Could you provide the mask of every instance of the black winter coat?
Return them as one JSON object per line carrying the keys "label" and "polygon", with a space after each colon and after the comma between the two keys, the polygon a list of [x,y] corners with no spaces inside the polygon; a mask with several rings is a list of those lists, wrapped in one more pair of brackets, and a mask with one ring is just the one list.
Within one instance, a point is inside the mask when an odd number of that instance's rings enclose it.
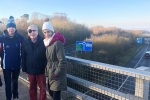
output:
{"label": "black winter coat", "polygon": [[29,74],[36,75],[40,74],[44,74],[45,73],[46,61],[46,53],[45,55],[46,49],[42,38],[38,35],[38,38],[35,44],[33,46],[33,42],[32,44],[30,37],[28,40],[24,41],[22,53],[22,70],[23,72],[27,72]]}

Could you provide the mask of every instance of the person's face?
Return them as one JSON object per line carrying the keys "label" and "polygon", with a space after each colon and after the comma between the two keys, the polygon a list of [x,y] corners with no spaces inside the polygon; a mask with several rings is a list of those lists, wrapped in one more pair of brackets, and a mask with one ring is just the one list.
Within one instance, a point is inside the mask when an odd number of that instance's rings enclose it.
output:
{"label": "person's face", "polygon": [[51,37],[52,37],[53,34],[52,31],[48,30],[43,30],[44,37],[47,39]]}
{"label": "person's face", "polygon": [[13,36],[14,36],[16,29],[13,27],[9,27],[8,29],[7,27],[8,35]]}
{"label": "person's face", "polygon": [[38,30],[36,28],[32,27],[31,26],[28,30],[28,36],[32,39],[36,39],[38,35]]}

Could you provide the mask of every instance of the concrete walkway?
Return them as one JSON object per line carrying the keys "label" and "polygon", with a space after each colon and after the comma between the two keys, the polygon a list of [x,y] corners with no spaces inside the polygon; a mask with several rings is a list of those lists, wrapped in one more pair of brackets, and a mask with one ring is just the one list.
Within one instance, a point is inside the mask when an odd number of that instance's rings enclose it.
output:
{"label": "concrete walkway", "polygon": [[[29,84],[20,78],[19,79],[19,100],[30,100],[29,95],[29,91],[28,93],[29,88]],[[0,69],[1,80],[2,78],[3,85],[4,86],[0,87],[0,100],[6,100],[5,95],[5,87],[3,74],[1,70]],[[48,93],[47,94],[47,100],[51,100]]]}

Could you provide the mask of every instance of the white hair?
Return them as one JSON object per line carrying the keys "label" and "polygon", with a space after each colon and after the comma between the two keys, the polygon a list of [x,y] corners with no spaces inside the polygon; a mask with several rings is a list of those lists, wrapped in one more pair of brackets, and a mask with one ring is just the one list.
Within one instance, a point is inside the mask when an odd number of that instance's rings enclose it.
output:
{"label": "white hair", "polygon": [[37,31],[38,29],[38,27],[36,25],[32,24],[28,27],[27,31],[32,27],[36,29]]}

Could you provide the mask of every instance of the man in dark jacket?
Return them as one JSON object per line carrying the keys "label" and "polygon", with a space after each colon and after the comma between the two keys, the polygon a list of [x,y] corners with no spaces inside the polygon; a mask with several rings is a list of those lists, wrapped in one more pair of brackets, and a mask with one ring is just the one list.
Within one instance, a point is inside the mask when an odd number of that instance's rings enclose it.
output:
{"label": "man in dark jacket", "polygon": [[[22,44],[23,40],[23,36],[19,35],[16,29],[16,25],[14,21],[14,17],[12,16],[10,16],[10,17],[6,24],[6,28],[7,28],[0,37],[0,50],[1,62],[1,66],[3,70],[4,77],[5,83],[6,99],[7,100],[11,100],[13,94],[13,100],[18,100],[19,96],[18,95],[18,77],[20,72],[21,56]],[[12,88],[11,86],[12,84]]]}
{"label": "man in dark jacket", "polygon": [[28,75],[29,80],[30,84],[29,95],[30,93],[30,100],[38,100],[37,97],[37,85],[39,86],[40,90],[40,100],[46,100],[46,79],[45,74],[46,60],[46,56],[45,52],[46,50],[43,40],[38,34],[38,30],[37,26],[33,25],[30,25],[28,28],[28,34],[29,38],[25,41],[24,42],[22,54],[22,71],[27,73]]}

